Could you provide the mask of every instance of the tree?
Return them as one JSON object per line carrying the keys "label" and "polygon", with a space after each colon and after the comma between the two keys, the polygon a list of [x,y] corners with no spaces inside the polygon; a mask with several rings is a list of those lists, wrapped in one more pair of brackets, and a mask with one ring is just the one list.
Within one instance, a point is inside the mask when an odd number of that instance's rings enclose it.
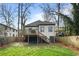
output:
{"label": "tree", "polygon": [[3,19],[7,26],[12,26],[10,25],[14,26],[13,23],[14,18],[13,17],[13,13],[11,7],[7,7],[9,6],[6,4],[1,4],[0,7],[0,15],[2,19]]}
{"label": "tree", "polygon": [[[58,10],[57,8],[58,11],[53,10],[49,4],[43,4],[43,6],[41,7],[44,13],[44,19],[48,21],[51,21],[49,20],[53,18],[53,17],[50,16],[53,15],[54,15],[54,18],[55,20],[57,15],[58,15],[58,19],[56,21],[58,25],[59,28],[59,22],[60,24],[59,19],[60,17],[64,22],[65,28],[65,32],[66,30],[69,34],[70,35],[74,35],[72,34],[77,35],[79,35],[79,12],[78,14],[79,10],[79,4],[77,3],[75,3],[71,4],[73,8],[72,7],[73,11],[72,13],[73,17],[74,18],[67,16],[69,15],[66,15],[61,12],[60,11],[61,7],[60,9],[61,5],[59,2],[57,5]],[[56,15],[56,16],[55,17],[55,15]]]}
{"label": "tree", "polygon": [[[58,14],[58,22],[57,24],[58,28],[58,32],[59,30],[59,25],[60,15]],[[61,13],[60,12],[60,3],[58,3],[57,5],[58,11],[58,13]]]}
{"label": "tree", "polygon": [[71,35],[75,34],[73,35],[79,35],[79,12],[78,14],[79,10],[79,4],[74,3],[72,4],[71,4],[73,8],[72,9],[73,11],[72,12],[73,18],[70,17],[61,13],[58,14],[63,18],[63,19],[66,23],[69,29],[70,36]]}
{"label": "tree", "polygon": [[[11,7],[9,6],[7,5],[9,4],[0,4],[0,17],[1,19],[0,20],[3,21],[4,21],[5,25],[7,25],[9,27],[14,26],[13,21],[14,19],[13,14],[14,14]],[[0,31],[4,32],[5,38],[6,36],[6,32],[5,28],[1,27],[4,29]]]}
{"label": "tree", "polygon": [[73,8],[73,13],[72,11],[73,16],[73,20],[74,22],[73,21],[74,26],[74,30],[76,35],[79,35],[79,3],[77,4],[78,3],[74,3],[72,4]]}
{"label": "tree", "polygon": [[41,8],[43,12],[43,17],[45,21],[49,21],[53,19],[52,18],[51,12],[52,8],[51,9],[50,4],[46,3],[48,4],[44,4],[40,5]]}
{"label": "tree", "polygon": [[26,3],[22,4],[24,3],[19,3],[18,6],[18,30],[19,28],[19,19],[21,23],[21,36],[25,35],[25,24],[27,20],[29,17],[30,13],[29,8],[30,8],[32,4]]}
{"label": "tree", "polygon": [[[44,16],[44,19],[45,21],[52,21],[53,20],[58,25],[59,28],[59,18],[60,18],[59,15],[57,13],[60,13],[60,10],[61,8],[60,8],[61,5],[60,5],[60,3],[55,4],[56,5],[55,7],[52,7],[53,6],[53,4],[48,4],[47,2],[46,4],[43,4],[39,6],[41,7],[42,10],[44,15],[43,16]],[[57,18],[58,15],[58,18]],[[56,13],[56,12],[58,12]],[[57,10],[56,9],[57,9]]]}
{"label": "tree", "polygon": [[18,38],[19,36],[20,32],[19,34],[20,28],[19,29],[20,22],[20,2],[18,5]]}

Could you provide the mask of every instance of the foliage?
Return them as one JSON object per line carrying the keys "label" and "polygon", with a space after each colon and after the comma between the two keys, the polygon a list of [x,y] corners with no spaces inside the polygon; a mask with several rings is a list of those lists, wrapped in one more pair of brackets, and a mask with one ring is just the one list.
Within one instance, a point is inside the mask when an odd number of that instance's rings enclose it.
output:
{"label": "foliage", "polygon": [[3,47],[3,46],[15,41],[14,38],[6,37],[0,37],[0,46]]}
{"label": "foliage", "polygon": [[6,44],[8,44],[8,39],[5,39],[5,37],[0,37],[0,46],[2,46]]}
{"label": "foliage", "polygon": [[73,18],[70,17],[61,13],[57,13],[61,16],[59,17],[62,17],[64,22],[68,29],[66,30],[68,30],[70,35],[73,35],[74,32],[74,35],[79,35],[79,12],[78,14],[79,10],[79,4],[73,3],[72,6],[73,6],[72,10],[74,10],[72,12]]}

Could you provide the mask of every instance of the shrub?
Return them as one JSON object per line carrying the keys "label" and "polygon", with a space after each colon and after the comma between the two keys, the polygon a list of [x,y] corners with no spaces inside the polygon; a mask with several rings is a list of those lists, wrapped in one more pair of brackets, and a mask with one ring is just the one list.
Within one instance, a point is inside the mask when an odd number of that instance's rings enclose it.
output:
{"label": "shrub", "polygon": [[9,43],[8,38],[2,37],[0,37],[0,46],[1,46],[5,45]]}

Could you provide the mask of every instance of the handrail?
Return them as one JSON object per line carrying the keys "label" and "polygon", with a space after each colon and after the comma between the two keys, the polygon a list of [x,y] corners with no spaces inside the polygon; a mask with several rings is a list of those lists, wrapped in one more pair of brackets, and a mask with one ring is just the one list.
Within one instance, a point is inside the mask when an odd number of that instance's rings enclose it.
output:
{"label": "handrail", "polygon": [[43,34],[39,32],[39,34],[41,34],[43,36],[48,37]]}
{"label": "handrail", "polygon": [[49,43],[48,40],[47,36],[46,36],[43,34],[42,33],[38,32],[40,37],[40,33],[41,35],[41,37],[45,39],[42,39]]}
{"label": "handrail", "polygon": [[39,34],[40,34],[48,39],[48,37],[43,34],[39,32]]}

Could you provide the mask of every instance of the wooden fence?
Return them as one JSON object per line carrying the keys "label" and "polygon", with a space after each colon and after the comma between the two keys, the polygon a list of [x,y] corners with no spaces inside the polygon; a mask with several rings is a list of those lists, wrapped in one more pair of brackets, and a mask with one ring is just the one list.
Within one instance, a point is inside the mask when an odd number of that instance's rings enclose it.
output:
{"label": "wooden fence", "polygon": [[63,37],[59,37],[57,40],[67,45],[71,45],[75,47],[79,48],[79,36],[67,36]]}

